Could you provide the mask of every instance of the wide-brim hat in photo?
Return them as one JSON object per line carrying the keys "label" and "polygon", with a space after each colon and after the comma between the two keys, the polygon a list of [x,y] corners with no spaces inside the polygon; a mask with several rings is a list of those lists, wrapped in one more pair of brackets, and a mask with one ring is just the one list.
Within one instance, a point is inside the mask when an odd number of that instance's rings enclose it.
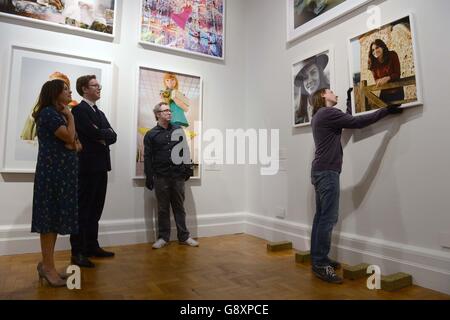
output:
{"label": "wide-brim hat in photo", "polygon": [[301,69],[298,73],[294,80],[294,84],[297,86],[300,86],[305,77],[304,72],[307,68],[314,64],[316,65],[323,71],[326,67],[329,61],[329,58],[327,54],[320,54],[320,55],[312,57],[306,60],[305,63]]}

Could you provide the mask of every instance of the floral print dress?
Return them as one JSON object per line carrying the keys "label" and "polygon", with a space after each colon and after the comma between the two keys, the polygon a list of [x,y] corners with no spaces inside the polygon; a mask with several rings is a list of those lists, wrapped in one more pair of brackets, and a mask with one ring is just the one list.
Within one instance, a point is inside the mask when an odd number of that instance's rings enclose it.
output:
{"label": "floral print dress", "polygon": [[32,232],[41,233],[74,234],[78,233],[78,195],[77,191],[78,181],[78,159],[75,151],[67,149],[64,142],[55,136],[55,131],[61,126],[67,124],[64,118],[54,107],[50,106],[41,110],[37,125],[37,132],[39,144],[38,156],[35,174],[33,203],[32,216]]}

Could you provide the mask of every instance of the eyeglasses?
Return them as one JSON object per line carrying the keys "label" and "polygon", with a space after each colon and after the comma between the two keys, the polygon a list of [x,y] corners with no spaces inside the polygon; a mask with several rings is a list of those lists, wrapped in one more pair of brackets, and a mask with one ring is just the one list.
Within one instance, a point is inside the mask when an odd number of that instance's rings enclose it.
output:
{"label": "eyeglasses", "polygon": [[102,86],[98,84],[94,85],[89,85],[89,87],[93,87],[98,89],[101,90],[102,88]]}
{"label": "eyeglasses", "polygon": [[171,113],[171,110],[169,109],[165,109],[167,110],[163,110],[157,111],[160,113]]}

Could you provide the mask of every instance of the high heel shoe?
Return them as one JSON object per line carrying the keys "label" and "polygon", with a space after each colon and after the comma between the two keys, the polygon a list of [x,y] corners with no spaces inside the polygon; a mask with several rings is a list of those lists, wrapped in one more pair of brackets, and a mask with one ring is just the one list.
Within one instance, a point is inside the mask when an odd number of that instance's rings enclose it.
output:
{"label": "high heel shoe", "polygon": [[53,287],[65,287],[66,285],[66,280],[62,279],[57,280],[56,282],[52,282],[48,277],[48,274],[43,270],[43,266],[41,262],[39,264],[38,262],[37,268],[39,279],[40,285],[43,285],[43,279],[45,279],[50,286]]}
{"label": "high heel shoe", "polygon": [[[58,272],[58,276],[59,275],[61,279],[66,280],[70,277],[70,273],[69,275],[66,271],[61,271],[63,272]],[[40,264],[41,266],[42,264],[42,263],[41,261],[38,265],[38,269]]]}

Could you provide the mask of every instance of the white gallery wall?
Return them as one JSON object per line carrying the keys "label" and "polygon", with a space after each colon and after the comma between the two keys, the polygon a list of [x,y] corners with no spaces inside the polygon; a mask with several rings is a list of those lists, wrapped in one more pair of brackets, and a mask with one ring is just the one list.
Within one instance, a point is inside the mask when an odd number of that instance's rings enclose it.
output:
{"label": "white gallery wall", "polygon": [[[114,61],[114,70],[111,123],[118,133],[118,142],[111,147],[113,170],[110,174],[106,203],[101,225],[101,241],[105,246],[153,241],[155,196],[143,187],[143,181],[132,181],[135,156],[134,111],[137,91],[136,74],[138,65],[203,76],[203,129],[216,128],[221,130],[243,128],[280,129],[280,172],[274,176],[261,176],[259,166],[204,166],[201,181],[189,181],[186,187],[188,222],[194,236],[207,236],[243,232],[269,240],[292,240],[296,249],[309,250],[309,235],[314,213],[314,193],[309,177],[314,148],[311,127],[292,128],[291,91],[291,67],[301,59],[333,46],[335,58],[335,90],[341,97],[341,108],[349,82],[347,46],[350,37],[366,32],[366,7],[361,8],[290,44],[286,44],[286,6],[283,0],[226,0],[226,49],[224,62],[158,49],[144,48],[138,44],[140,0],[118,1],[117,37],[111,42],[75,35],[53,28],[38,28],[33,24],[0,18],[0,124],[5,123],[8,64],[11,43]],[[448,0],[379,0],[371,2],[380,6],[382,23],[388,23],[410,13],[414,18],[424,105],[407,110],[400,116],[385,119],[369,128],[358,131],[346,131],[343,136],[347,144],[344,150],[340,219],[335,229],[333,255],[346,263],[366,262],[379,265],[384,275],[401,271],[412,273],[416,284],[450,293],[450,249],[450,239],[449,189],[446,182],[450,180],[450,152],[447,147],[450,91],[448,85],[450,43],[443,37],[443,32],[450,29],[450,22],[447,17],[450,7]],[[38,235],[30,233],[33,181],[33,174],[1,174],[0,179],[0,255],[39,251]],[[68,238],[58,241],[58,249],[69,249]],[[0,153],[4,150],[4,138],[0,136]]]}
{"label": "white gallery wall", "polygon": [[[348,263],[372,263],[380,266],[384,275],[400,271],[412,273],[417,284],[450,293],[450,193],[448,183],[450,176],[450,151],[447,146],[450,111],[448,104],[450,97],[448,74],[450,70],[450,43],[441,35],[450,29],[450,2],[445,0],[388,0],[371,2],[381,8],[381,25],[413,13],[424,105],[406,110],[402,115],[386,118],[371,127],[361,130],[348,130],[343,135],[343,140],[348,142],[344,150],[344,163],[341,177],[340,220],[335,229],[333,256]],[[285,170],[272,177],[261,177],[256,168],[250,167],[248,173],[247,232],[271,240],[292,240],[296,249],[309,251],[310,231],[315,209],[314,190],[309,178],[314,149],[311,127],[292,128],[291,85],[291,66],[303,58],[317,54],[331,46],[335,53],[335,91],[341,98],[339,107],[345,111],[346,90],[350,86],[347,47],[349,38],[367,32],[367,5],[315,32],[290,44],[286,45],[286,7],[280,1],[266,0],[246,0],[247,38],[246,88],[247,128],[280,128],[281,168]],[[276,218],[285,209],[285,218]]]}
{"label": "white gallery wall", "polygon": [[[246,126],[244,113],[245,95],[242,85],[245,74],[245,40],[242,36],[245,24],[244,2],[236,0],[228,1],[226,8],[226,61],[222,61],[169,51],[151,49],[139,46],[140,0],[117,1],[117,24],[116,36],[113,42],[95,39],[66,32],[59,28],[45,27],[4,18],[0,19],[0,83],[1,94],[0,111],[2,128],[5,123],[7,78],[10,68],[8,64],[12,44],[36,47],[49,51],[56,50],[77,56],[84,56],[112,61],[114,66],[113,90],[110,122],[118,135],[117,143],[111,146],[112,164],[105,207],[101,222],[101,244],[108,245],[153,241],[155,204],[154,193],[145,189],[142,181],[133,181],[136,152],[133,145],[136,139],[134,109],[136,105],[138,65],[202,76],[203,80],[203,131],[212,128],[223,129]],[[194,236],[204,236],[242,232],[246,194],[245,183],[239,182],[245,175],[245,166],[224,166],[210,171],[204,170],[200,181],[190,180],[186,186],[186,201],[190,230]],[[0,179],[0,255],[39,251],[38,235],[30,233],[33,185],[34,174],[1,174]],[[70,248],[68,238],[56,242],[59,249]],[[4,129],[1,133],[1,151],[3,156]],[[71,78],[74,92],[76,80]],[[176,231],[171,234],[176,238]]]}

